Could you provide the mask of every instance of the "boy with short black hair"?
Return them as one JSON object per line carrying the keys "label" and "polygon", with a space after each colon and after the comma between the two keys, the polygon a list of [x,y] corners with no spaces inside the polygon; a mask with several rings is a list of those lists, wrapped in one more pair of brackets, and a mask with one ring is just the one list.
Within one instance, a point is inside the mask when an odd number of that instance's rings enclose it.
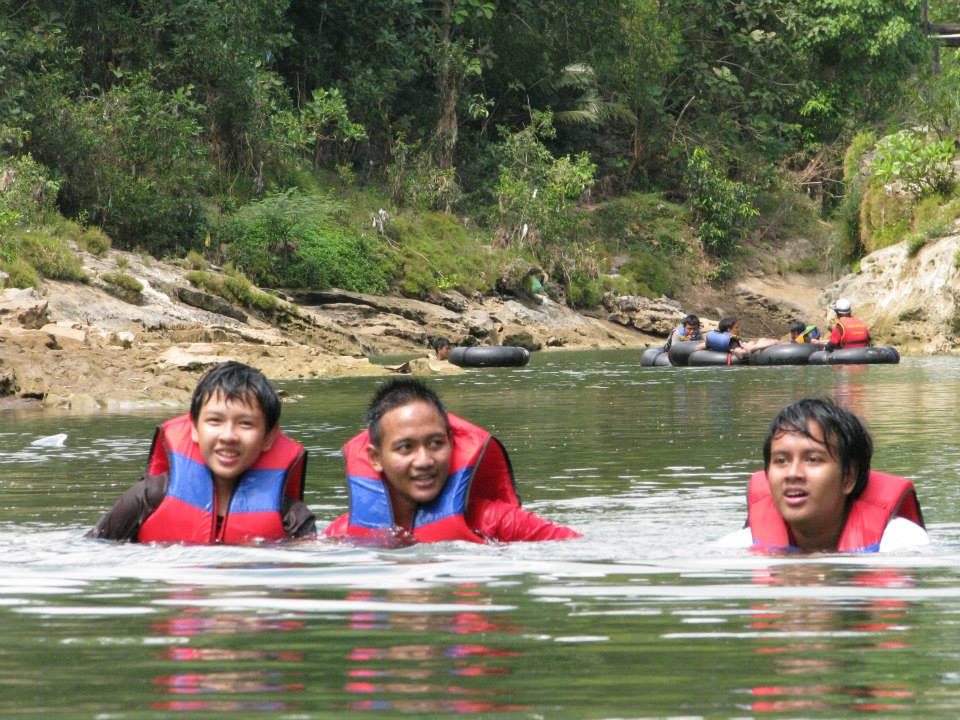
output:
{"label": "boy with short black hair", "polygon": [[369,405],[367,429],[345,443],[344,450],[350,494],[350,510],[328,526],[323,533],[328,536],[374,537],[412,539],[424,542],[463,540],[475,542],[567,539],[581,536],[574,530],[551,523],[521,508],[509,459],[503,446],[486,431],[447,412],[440,398],[430,388],[414,380],[395,380],[379,389]]}
{"label": "boy with short black hair", "polygon": [[871,437],[857,416],[829,400],[821,399],[803,399],[784,408],[772,421],[763,448],[764,470],[753,474],[749,480],[747,524],[745,528],[722,539],[720,543],[726,546],[753,545],[766,548],[812,551],[840,551],[869,552],[894,550],[929,543],[914,485],[908,479],[871,470],[873,446]]}
{"label": "boy with short black hair", "polygon": [[282,405],[276,391],[259,370],[237,362],[225,362],[210,370],[197,385],[191,401],[190,413],[164,423],[156,432],[146,475],[125,493],[89,534],[97,538],[138,542],[243,543],[315,536],[315,518],[302,500],[307,451],[280,431],[278,424]]}

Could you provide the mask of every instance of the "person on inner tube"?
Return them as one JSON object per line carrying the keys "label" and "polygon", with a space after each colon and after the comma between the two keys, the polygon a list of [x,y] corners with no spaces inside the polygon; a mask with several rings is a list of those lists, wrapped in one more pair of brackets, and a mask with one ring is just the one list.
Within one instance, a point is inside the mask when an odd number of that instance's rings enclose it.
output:
{"label": "person on inner tube", "polygon": [[705,337],[704,342],[698,345],[696,349],[706,349],[726,353],[743,358],[779,342],[773,338],[761,338],[751,341],[744,341],[739,335],[739,320],[732,316],[725,316],[720,319],[717,330],[708,332]]}
{"label": "person on inner tube", "polygon": [[807,325],[803,320],[796,319],[791,322],[789,329],[789,342],[800,343],[816,343],[820,338],[820,333],[818,328],[814,325]]}
{"label": "person on inner tube", "polygon": [[883,552],[929,544],[916,491],[908,479],[871,471],[873,444],[869,433],[856,415],[826,399],[803,399],[784,408],[772,421],[763,448],[765,470],[751,475],[748,493],[748,513],[746,527],[719,540],[719,545],[727,547],[749,546],[806,551]]}
{"label": "person on inner tube", "polygon": [[868,326],[862,319],[852,316],[852,304],[848,298],[839,298],[832,307],[837,316],[837,321],[826,344],[826,350],[830,351],[836,349],[869,347],[871,340]]}
{"label": "person on inner tube", "polygon": [[683,319],[680,325],[673,331],[664,347],[664,351],[669,351],[670,347],[675,343],[685,341],[698,340],[702,340],[701,323],[697,315],[691,314],[687,314]]}

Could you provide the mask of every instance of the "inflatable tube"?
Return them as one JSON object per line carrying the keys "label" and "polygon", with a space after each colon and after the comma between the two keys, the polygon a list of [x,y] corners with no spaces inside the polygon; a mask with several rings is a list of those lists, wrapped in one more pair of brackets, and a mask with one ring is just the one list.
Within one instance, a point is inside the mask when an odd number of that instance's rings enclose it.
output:
{"label": "inflatable tube", "polygon": [[808,360],[808,364],[818,365],[833,364],[897,364],[901,360],[898,352],[894,347],[883,345],[877,345],[868,347],[839,349],[830,352],[822,351],[813,353]]}
{"label": "inflatable tube", "polygon": [[448,358],[451,363],[463,367],[490,367],[507,366],[511,367],[524,366],[529,362],[530,354],[526,348],[515,346],[485,346],[471,347],[457,346],[451,350]]}
{"label": "inflatable tube", "polygon": [[653,365],[657,367],[670,367],[671,363],[667,352],[661,352],[655,359]]}
{"label": "inflatable tube", "polygon": [[689,355],[687,365],[697,367],[711,366],[744,365],[747,361],[737,356],[710,350],[696,350]]}
{"label": "inflatable tube", "polygon": [[773,345],[750,355],[750,365],[796,365],[807,364],[811,355],[822,348],[821,344],[786,342]]}
{"label": "inflatable tube", "polygon": [[669,350],[669,357],[671,365],[678,366],[686,366],[690,355],[702,341],[691,340],[673,343]]}
{"label": "inflatable tube", "polygon": [[656,346],[654,347],[650,347],[644,350],[640,359],[640,365],[646,367],[654,366],[656,363],[657,356],[664,354],[664,350],[663,346]]}

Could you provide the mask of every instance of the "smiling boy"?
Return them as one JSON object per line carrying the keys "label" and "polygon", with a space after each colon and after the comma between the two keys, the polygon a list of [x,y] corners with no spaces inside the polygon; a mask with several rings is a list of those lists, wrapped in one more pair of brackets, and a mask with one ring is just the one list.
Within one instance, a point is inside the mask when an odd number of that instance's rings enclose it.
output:
{"label": "smiling boy", "polygon": [[369,405],[367,428],[344,445],[351,509],[328,526],[323,534],[330,536],[405,538],[423,542],[464,540],[476,542],[567,539],[581,536],[575,530],[554,524],[521,508],[509,460],[503,446],[486,431],[447,412],[438,395],[423,384],[412,380],[396,380],[379,389]]}
{"label": "smiling boy", "polygon": [[804,399],[786,407],[773,420],[763,447],[765,470],[753,474],[749,480],[747,524],[744,529],[719,541],[724,546],[754,545],[770,548],[788,548],[806,551],[887,551],[929,543],[913,483],[907,479],[870,470],[873,448],[871,437],[857,416],[827,400]]}
{"label": "smiling boy", "polygon": [[203,377],[193,393],[190,413],[164,423],[156,432],[146,475],[125,493],[89,534],[95,538],[143,542],[242,543],[314,536],[316,519],[302,501],[306,450],[281,432],[278,426],[281,404],[275,390],[259,371],[241,363],[229,362],[217,366]]}

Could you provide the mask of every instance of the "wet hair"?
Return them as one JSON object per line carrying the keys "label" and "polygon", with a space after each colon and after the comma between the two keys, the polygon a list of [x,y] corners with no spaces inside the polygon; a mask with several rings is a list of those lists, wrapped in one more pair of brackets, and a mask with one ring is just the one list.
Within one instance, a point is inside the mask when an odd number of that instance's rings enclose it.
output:
{"label": "wet hair", "polygon": [[381,422],[382,418],[389,411],[417,402],[424,402],[433,406],[439,413],[449,434],[449,422],[446,408],[435,391],[419,381],[411,379],[395,379],[380,387],[374,395],[369,404],[367,412],[367,426],[371,442],[375,447],[380,448],[383,437]]}
{"label": "wet hair", "polygon": [[684,317],[682,321],[682,325],[687,326],[699,326],[700,322],[699,318],[693,314],[689,314]]}
{"label": "wet hair", "polygon": [[234,361],[228,361],[215,366],[204,375],[196,387],[191,400],[190,413],[193,423],[197,423],[202,409],[209,399],[219,394],[226,400],[241,402],[252,406],[255,400],[264,415],[267,431],[272,430],[279,421],[281,410],[281,401],[274,387],[260,371],[250,366]]}
{"label": "wet hair", "polygon": [[852,470],[856,479],[853,490],[848,497],[848,502],[857,498],[865,488],[870,470],[873,448],[871,436],[857,416],[828,399],[807,398],[798,401],[782,409],[771,423],[763,448],[764,468],[769,469],[771,458],[771,448],[774,438],[781,433],[797,433],[815,441],[821,441],[810,432],[809,425],[812,421],[820,428],[826,448],[830,455],[840,463],[843,478]]}
{"label": "wet hair", "polygon": [[789,330],[794,333],[800,334],[806,329],[806,325],[803,321],[799,320],[794,320],[790,323]]}
{"label": "wet hair", "polygon": [[718,325],[718,332],[724,333],[732,330],[733,326],[737,323],[737,318],[733,316],[725,316],[720,319]]}
{"label": "wet hair", "polygon": [[443,336],[438,336],[431,341],[431,346],[434,351],[438,351],[443,348],[450,346],[449,340]]}

